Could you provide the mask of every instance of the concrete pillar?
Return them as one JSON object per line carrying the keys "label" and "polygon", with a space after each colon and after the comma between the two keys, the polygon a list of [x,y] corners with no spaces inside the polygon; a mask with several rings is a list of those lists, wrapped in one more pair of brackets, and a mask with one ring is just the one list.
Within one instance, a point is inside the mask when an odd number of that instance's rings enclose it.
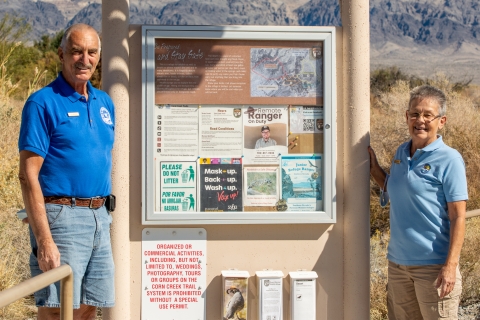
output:
{"label": "concrete pillar", "polygon": [[344,221],[344,319],[369,319],[369,268],[369,165],[367,147],[370,141],[369,133],[370,123],[370,105],[369,16],[369,0],[341,0],[341,14],[343,29],[343,50],[344,54],[343,65],[344,90],[343,92],[344,102]]}
{"label": "concrete pillar", "polygon": [[130,309],[131,305],[130,288],[131,281],[130,272],[130,253],[129,220],[130,205],[129,160],[129,48],[128,44],[129,30],[129,0],[102,0],[102,87],[112,98],[116,108],[115,143],[113,154],[113,172],[112,176],[113,192],[117,197],[117,208],[113,214],[112,235],[112,243],[114,259],[116,270],[115,276],[116,304],[114,308],[107,308],[103,310],[103,319],[132,319]]}

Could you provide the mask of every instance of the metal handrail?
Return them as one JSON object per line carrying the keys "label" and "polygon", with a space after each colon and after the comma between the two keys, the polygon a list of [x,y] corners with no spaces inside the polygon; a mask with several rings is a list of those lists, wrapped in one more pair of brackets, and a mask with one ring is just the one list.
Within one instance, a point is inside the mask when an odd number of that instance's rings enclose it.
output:
{"label": "metal handrail", "polygon": [[24,281],[13,287],[0,292],[0,308],[4,307],[51,284],[58,281],[61,281],[60,297],[60,319],[65,320],[73,320],[73,273],[71,267],[68,265],[64,265],[50,270],[32,278]]}
{"label": "metal handrail", "polygon": [[470,218],[475,217],[480,215],[480,209],[475,209],[477,210],[473,210],[466,212],[466,218]]}

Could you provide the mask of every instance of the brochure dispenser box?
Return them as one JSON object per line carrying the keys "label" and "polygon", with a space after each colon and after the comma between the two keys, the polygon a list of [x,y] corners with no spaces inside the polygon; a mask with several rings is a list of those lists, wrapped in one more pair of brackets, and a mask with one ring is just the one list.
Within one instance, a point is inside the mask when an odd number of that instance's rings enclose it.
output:
{"label": "brochure dispenser box", "polygon": [[291,305],[291,320],[316,320],[316,280],[318,277],[317,273],[313,271],[299,271],[295,272],[290,272],[290,281],[291,295],[290,299]]}
{"label": "brochure dispenser box", "polygon": [[248,271],[230,270],[222,270],[222,299],[221,304],[222,308],[221,313],[221,319],[224,320],[237,319],[248,320],[248,295],[248,279],[250,275]]}
{"label": "brochure dispenser box", "polygon": [[284,275],[282,271],[265,270],[263,271],[257,271],[256,273],[258,293],[259,300],[258,307],[258,320],[283,320],[283,279]]}

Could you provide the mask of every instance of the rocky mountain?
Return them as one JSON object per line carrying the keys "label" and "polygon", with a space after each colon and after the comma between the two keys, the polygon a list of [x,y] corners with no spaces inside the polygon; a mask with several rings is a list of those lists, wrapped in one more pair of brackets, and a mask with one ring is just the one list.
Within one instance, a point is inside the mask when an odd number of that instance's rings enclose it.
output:
{"label": "rocky mountain", "polygon": [[[473,77],[475,82],[480,83],[480,76],[474,74],[476,67],[480,66],[480,4],[478,0],[370,0],[370,24],[371,64],[372,68],[395,65],[408,72],[422,76],[432,76],[435,72],[442,71],[455,78],[464,77]],[[137,24],[179,25],[273,25],[296,26],[341,25],[340,12],[338,0],[130,0],[130,23]],[[44,34],[53,34],[75,22],[84,22],[90,24],[100,31],[101,27],[101,0],[3,0],[0,9],[0,17],[4,12],[26,17],[33,27],[32,39],[37,39]]]}
{"label": "rocky mountain", "polygon": [[480,3],[476,0],[422,0],[412,1],[370,0],[370,22],[371,64],[373,68],[388,65],[397,65],[409,73],[426,76],[430,76],[435,73],[442,72],[457,80],[472,78],[475,83],[480,83],[480,78],[476,71],[480,65]]}

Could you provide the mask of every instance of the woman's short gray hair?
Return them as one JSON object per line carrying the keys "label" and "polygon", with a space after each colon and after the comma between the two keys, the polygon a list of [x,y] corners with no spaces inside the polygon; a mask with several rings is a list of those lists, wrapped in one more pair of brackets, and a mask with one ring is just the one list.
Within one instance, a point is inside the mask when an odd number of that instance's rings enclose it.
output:
{"label": "woman's short gray hair", "polygon": [[88,25],[84,24],[74,24],[66,29],[62,37],[60,46],[64,52],[66,49],[67,44],[73,31],[77,29],[89,29],[94,31],[97,35],[99,47],[99,52],[98,52],[100,55],[101,47],[101,42],[100,38],[98,34],[94,28]]}
{"label": "woman's short gray hair", "polygon": [[443,116],[446,114],[446,97],[443,91],[435,87],[428,85],[416,86],[410,93],[409,110],[412,106],[412,102],[417,99],[419,100],[430,99],[435,99],[437,102],[439,107],[438,110],[440,115]]}

